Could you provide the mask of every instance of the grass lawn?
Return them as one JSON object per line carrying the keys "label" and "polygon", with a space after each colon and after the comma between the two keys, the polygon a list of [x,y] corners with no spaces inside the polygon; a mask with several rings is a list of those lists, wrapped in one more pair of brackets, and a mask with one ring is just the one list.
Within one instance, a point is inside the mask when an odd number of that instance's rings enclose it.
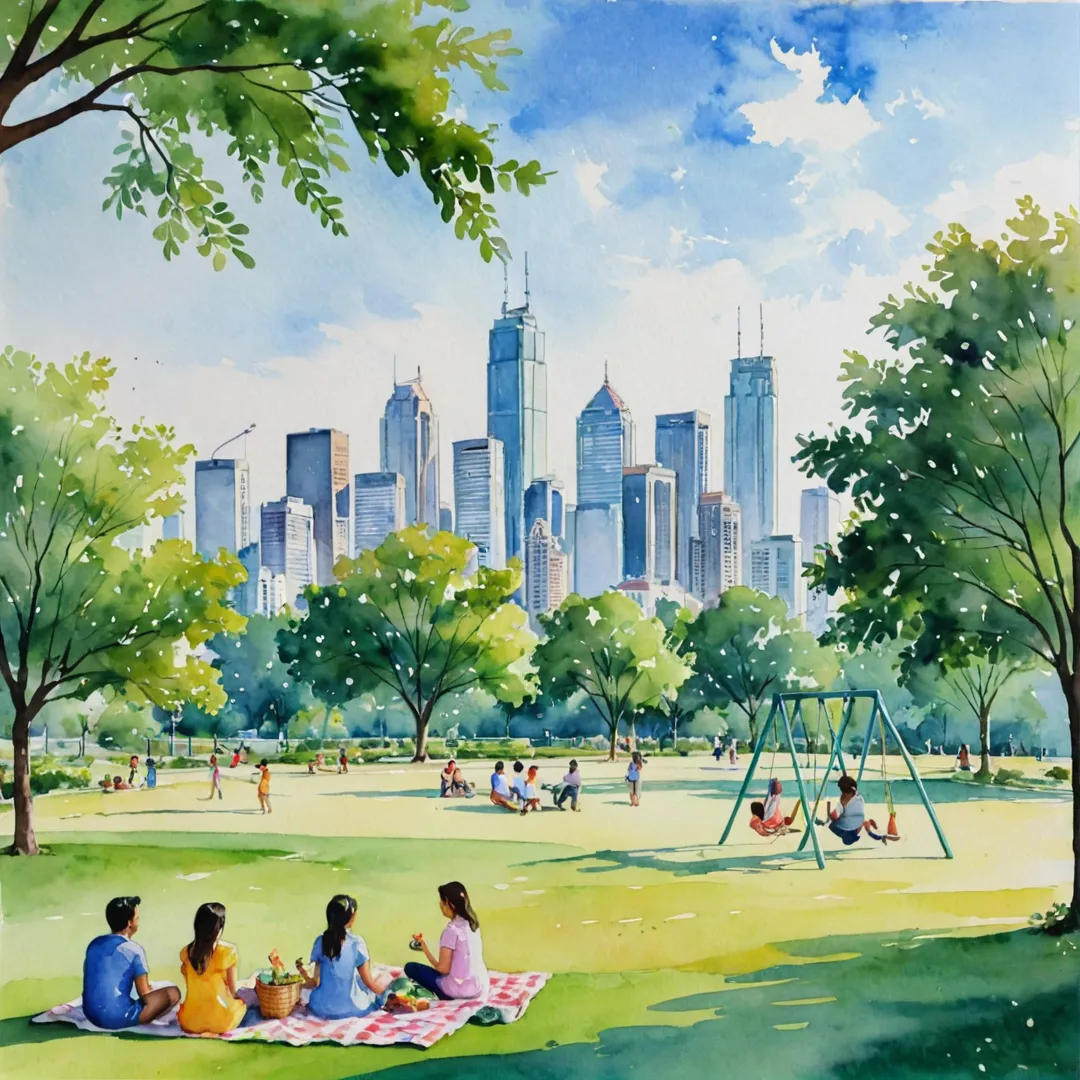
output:
{"label": "grass lawn", "polygon": [[[245,776],[229,776],[224,804],[206,802],[200,775],[171,774],[155,792],[62,794],[38,800],[39,832],[51,856],[0,862],[3,916],[0,932],[0,1036],[5,1077],[184,1077],[199,1075],[347,1077],[392,1069],[432,1076],[624,1077],[638,1071],[669,1077],[714,1071],[719,1060],[735,1075],[784,1077],[975,1076],[1073,1076],[1079,1059],[1080,955],[1073,940],[1037,937],[1020,928],[1029,914],[1068,894],[1070,808],[1061,795],[989,794],[937,779],[929,785],[957,858],[944,861],[921,811],[899,796],[904,843],[830,852],[825,872],[793,854],[794,837],[770,843],[737,832],[733,846],[715,847],[737,777],[697,758],[653,761],[642,807],[631,811],[617,782],[623,767],[590,762],[582,814],[506,815],[479,800],[450,803],[426,797],[438,768],[389,770],[384,767],[314,778],[282,768],[274,772],[275,813],[265,819],[250,812],[255,795]],[[467,882],[481,918],[488,963],[501,970],[542,969],[555,974],[521,1021],[508,1027],[467,1028],[429,1050],[273,1046],[90,1035],[65,1026],[29,1026],[28,1016],[77,995],[86,940],[103,930],[103,906],[112,895],[137,892],[144,900],[140,935],[156,978],[175,978],[197,904],[218,899],[228,906],[227,936],[240,950],[242,974],[261,966],[272,947],[288,958],[308,954],[330,895],[345,890],[359,899],[359,926],[377,962],[402,963],[410,933],[440,929],[434,886],[453,877]],[[467,771],[482,781],[487,765],[469,762]]]}

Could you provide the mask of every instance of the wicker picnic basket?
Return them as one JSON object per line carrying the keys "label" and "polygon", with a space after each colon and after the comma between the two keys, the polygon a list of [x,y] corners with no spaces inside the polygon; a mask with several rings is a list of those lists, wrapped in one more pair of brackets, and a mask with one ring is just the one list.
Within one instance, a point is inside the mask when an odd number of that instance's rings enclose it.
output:
{"label": "wicker picnic basket", "polygon": [[257,978],[255,982],[255,989],[260,1011],[265,1018],[274,1019],[281,1019],[289,1016],[300,1000],[301,981],[278,985],[265,983]]}

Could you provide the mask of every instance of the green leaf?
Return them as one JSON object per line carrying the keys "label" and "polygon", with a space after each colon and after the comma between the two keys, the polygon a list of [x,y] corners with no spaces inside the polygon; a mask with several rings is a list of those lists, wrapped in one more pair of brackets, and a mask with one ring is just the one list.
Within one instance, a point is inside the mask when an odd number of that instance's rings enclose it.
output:
{"label": "green leaf", "polygon": [[239,248],[234,248],[233,253],[237,260],[247,269],[253,269],[255,265],[255,260],[249,253]]}
{"label": "green leaf", "polygon": [[213,257],[213,267],[215,271],[219,271],[224,270],[226,263],[226,254],[222,251],[218,250]]}

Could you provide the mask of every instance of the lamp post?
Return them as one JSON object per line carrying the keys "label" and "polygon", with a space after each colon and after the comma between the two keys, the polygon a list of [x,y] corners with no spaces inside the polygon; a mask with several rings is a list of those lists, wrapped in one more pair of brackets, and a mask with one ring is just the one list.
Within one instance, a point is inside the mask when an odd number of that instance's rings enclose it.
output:
{"label": "lamp post", "polygon": [[218,452],[226,446],[244,437],[256,428],[256,424],[253,422],[241,432],[228,439],[217,447],[211,455],[210,460],[214,460]]}

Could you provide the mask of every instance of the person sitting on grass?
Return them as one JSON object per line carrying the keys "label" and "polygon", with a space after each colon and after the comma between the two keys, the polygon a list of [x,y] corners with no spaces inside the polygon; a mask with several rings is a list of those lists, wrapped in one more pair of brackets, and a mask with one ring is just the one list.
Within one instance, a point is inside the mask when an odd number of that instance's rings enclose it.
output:
{"label": "person sitting on grass", "polygon": [[304,978],[304,988],[311,991],[308,1006],[308,1011],[320,1018],[331,1020],[365,1016],[382,1007],[392,978],[386,974],[377,976],[371,971],[369,950],[364,939],[351,932],[357,918],[357,901],[351,896],[340,894],[333,897],[326,908],[327,930],[315,939],[310,955],[311,973],[306,969],[301,959],[296,962],[297,969]]}
{"label": "person sitting on grass", "polygon": [[526,794],[524,770],[525,768],[523,764],[520,760],[516,760],[513,765],[514,778],[511,782],[511,796],[519,808],[524,807],[526,800]]}
{"label": "person sitting on grass", "polygon": [[538,770],[536,766],[530,766],[524,784],[524,799],[520,813],[524,815],[531,811],[539,811],[541,807],[538,792],[539,785],[537,779]]}
{"label": "person sitting on grass", "polygon": [[848,775],[843,775],[836,781],[841,794],[838,810],[833,810],[829,801],[826,805],[829,829],[842,840],[846,847],[856,843],[864,830],[871,839],[887,844],[889,836],[875,832],[877,826],[873,819],[866,819],[864,799],[858,791],[856,781]]}
{"label": "person sitting on grass", "polygon": [[440,797],[450,797],[450,791],[453,781],[456,764],[455,759],[450,759],[440,774]]}
{"label": "person sitting on grass", "polygon": [[571,803],[571,811],[579,811],[578,800],[581,788],[581,779],[578,762],[572,759],[569,764],[569,771],[564,775],[562,789],[555,798],[555,805],[560,810],[565,810],[564,803],[568,798]]}
{"label": "person sitting on grass", "polygon": [[405,976],[444,1000],[486,998],[490,985],[488,972],[484,962],[480,926],[463,883],[452,881],[438,888],[440,911],[449,921],[440,938],[438,957],[434,956],[421,934],[415,934],[414,938],[427,958],[428,964],[413,962],[407,963],[404,970]]}
{"label": "person sitting on grass", "polygon": [[514,811],[516,808],[512,800],[511,791],[504,772],[504,762],[498,761],[490,779],[491,789],[489,798],[492,804]]}
{"label": "person sitting on grass", "polygon": [[152,1022],[180,1002],[180,991],[172,985],[151,989],[145,951],[132,940],[139,927],[140,896],[115,897],[106,905],[105,916],[111,933],[94,938],[87,948],[83,971],[82,1006],[87,1019],[97,1027],[109,1030],[118,1030]]}
{"label": "person sitting on grass", "polygon": [[180,951],[181,971],[186,981],[186,997],[178,1012],[177,1019],[182,1030],[190,1034],[223,1034],[238,1028],[246,1013],[246,1005],[237,995],[237,977],[238,955],[235,946],[221,939],[226,919],[226,909],[221,903],[203,903],[195,914],[193,940]]}
{"label": "person sitting on grass", "polygon": [[957,752],[956,767],[959,771],[971,772],[970,753],[969,748],[967,744],[961,744]]}
{"label": "person sitting on grass", "polygon": [[451,797],[461,797],[472,798],[475,794],[474,787],[469,782],[465,780],[459,766],[455,765],[452,778],[450,791]]}
{"label": "person sitting on grass", "polygon": [[122,776],[116,774],[113,778],[113,791],[132,790],[132,786],[123,780]]}

